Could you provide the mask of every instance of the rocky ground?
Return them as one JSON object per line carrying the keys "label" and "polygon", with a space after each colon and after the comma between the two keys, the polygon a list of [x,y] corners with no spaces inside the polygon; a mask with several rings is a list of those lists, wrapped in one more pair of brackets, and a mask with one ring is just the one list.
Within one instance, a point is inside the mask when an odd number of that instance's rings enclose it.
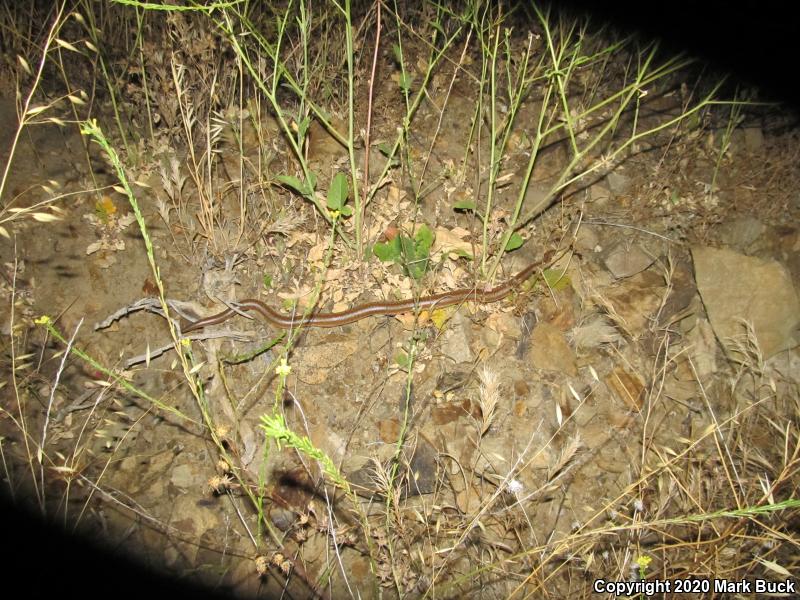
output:
{"label": "rocky ground", "polygon": [[[150,236],[167,299],[187,316],[215,313],[224,301],[255,297],[283,311],[302,310],[319,294],[318,307],[339,312],[368,301],[398,299],[487,284],[484,259],[503,256],[493,280],[497,284],[554,249],[561,257],[502,302],[363,320],[338,328],[284,334],[242,316],[190,336],[190,346],[173,345],[164,317],[136,303],[159,293],[133,211],[109,162],[74,129],[52,122],[23,129],[2,199],[59,219],[29,217],[0,220],[9,238],[1,240],[5,384],[0,415],[4,483],[14,498],[146,565],[242,597],[288,593],[296,597],[476,595],[591,595],[592,580],[646,577],[789,577],[797,574],[792,538],[783,535],[795,513],[775,507],[796,496],[800,234],[800,143],[792,112],[777,105],[714,106],[672,128],[657,129],[697,102],[712,76],[680,70],[642,98],[637,127],[657,130],[587,176],[550,194],[571,160],[570,139],[554,136],[545,143],[529,184],[523,188],[543,92],[522,101],[499,168],[491,214],[479,215],[486,199],[488,144],[472,141],[480,55],[468,45],[450,51],[418,110],[400,165],[389,164],[377,145],[391,141],[407,110],[396,94],[399,78],[387,49],[374,91],[370,174],[386,173],[365,213],[363,235],[370,245],[425,226],[432,232],[428,273],[417,281],[395,263],[360,259],[332,234],[317,210],[274,177],[296,172],[276,115],[244,108],[223,116],[207,195],[189,150],[173,143],[181,110],[161,97],[162,128],[133,155],[121,153]],[[348,150],[315,121],[304,156],[325,187],[349,164]],[[275,411],[349,482],[337,484],[310,452],[266,440],[262,417]],[[543,207],[520,232],[522,246],[504,254],[498,244],[522,195],[527,206]],[[5,165],[18,121],[12,90],[4,90],[0,119]],[[625,62],[608,65],[600,88],[624,85]],[[425,74],[425,45],[406,48],[417,81]],[[55,340],[35,318],[49,315],[64,340]],[[341,103],[330,102],[334,123],[347,130]],[[291,369],[283,384],[275,368],[283,358]],[[628,119],[620,127],[623,139],[635,130]],[[746,511],[767,506],[763,519]],[[485,232],[495,244],[481,251]],[[365,171],[363,143],[356,162]]]}

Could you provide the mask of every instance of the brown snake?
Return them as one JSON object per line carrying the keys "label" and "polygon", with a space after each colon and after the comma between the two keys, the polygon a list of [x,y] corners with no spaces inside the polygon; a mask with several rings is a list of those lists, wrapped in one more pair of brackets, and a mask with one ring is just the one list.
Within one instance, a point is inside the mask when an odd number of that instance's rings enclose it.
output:
{"label": "brown snake", "polygon": [[396,301],[379,301],[362,304],[341,312],[325,313],[321,312],[313,313],[305,317],[279,313],[258,299],[245,299],[234,303],[236,310],[229,308],[216,314],[193,321],[182,328],[182,332],[186,333],[212,325],[219,324],[244,311],[251,312],[259,315],[269,324],[281,329],[290,329],[301,326],[331,328],[349,324],[370,316],[387,316],[413,311],[447,307],[469,301],[483,304],[496,302],[504,298],[516,287],[528,279],[543,265],[554,263],[552,251],[545,254],[543,259],[533,263],[500,285],[487,290],[480,290],[472,288],[459,289],[419,298]]}

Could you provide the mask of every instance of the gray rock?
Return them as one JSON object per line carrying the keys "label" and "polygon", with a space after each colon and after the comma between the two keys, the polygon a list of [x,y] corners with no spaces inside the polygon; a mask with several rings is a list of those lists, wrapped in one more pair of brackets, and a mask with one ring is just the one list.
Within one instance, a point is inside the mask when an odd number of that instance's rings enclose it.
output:
{"label": "gray rock", "polygon": [[743,216],[720,226],[720,239],[727,245],[742,249],[746,249],[761,236],[765,231],[766,227],[762,222],[755,218],[748,216]]}
{"label": "gray rock", "polygon": [[798,345],[797,329],[800,324],[800,300],[786,269],[775,261],[746,256],[730,250],[699,246],[692,248],[697,285],[715,334],[730,358],[742,359],[733,338],[741,339],[745,331],[743,320],[751,324],[764,359]]}
{"label": "gray rock", "polygon": [[626,192],[629,186],[629,178],[621,173],[617,170],[612,172],[607,175],[606,180],[610,189],[613,193],[618,195]]}
{"label": "gray rock", "polygon": [[596,228],[588,225],[583,225],[577,232],[575,243],[575,248],[581,252],[587,254],[596,252],[598,247],[600,246],[600,239]]}
{"label": "gray rock", "polygon": [[614,246],[604,261],[606,266],[616,279],[621,279],[629,277],[638,273],[646,269],[656,260],[637,245],[631,245],[623,241]]}
{"label": "gray rock", "polygon": [[589,187],[589,194],[590,200],[599,206],[603,206],[609,203],[613,196],[613,195],[606,182],[598,182]]}
{"label": "gray rock", "polygon": [[453,361],[454,364],[468,363],[474,360],[473,354],[470,348],[470,342],[466,330],[468,322],[460,313],[456,313],[449,323],[449,326],[442,337],[441,351],[444,356]]}
{"label": "gray rock", "polygon": [[203,484],[202,475],[194,464],[188,463],[187,463],[176,466],[172,471],[170,480],[173,485],[182,490],[186,490],[199,485]]}

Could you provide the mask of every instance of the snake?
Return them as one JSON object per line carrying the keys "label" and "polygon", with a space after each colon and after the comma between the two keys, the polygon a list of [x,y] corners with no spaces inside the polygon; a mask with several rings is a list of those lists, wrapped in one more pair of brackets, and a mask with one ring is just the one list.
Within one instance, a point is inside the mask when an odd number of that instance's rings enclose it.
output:
{"label": "snake", "polygon": [[308,327],[331,328],[343,326],[372,316],[390,316],[420,310],[430,310],[442,308],[470,301],[481,304],[494,303],[506,297],[513,290],[527,280],[544,265],[553,264],[553,250],[546,253],[542,259],[530,264],[506,281],[489,289],[463,288],[417,298],[413,298],[396,301],[379,301],[364,303],[340,312],[313,312],[304,316],[282,314],[258,299],[245,299],[235,302],[232,306],[220,312],[188,323],[182,327],[182,333],[186,333],[222,323],[238,314],[251,313],[258,315],[268,324],[280,329],[290,329],[302,326]]}

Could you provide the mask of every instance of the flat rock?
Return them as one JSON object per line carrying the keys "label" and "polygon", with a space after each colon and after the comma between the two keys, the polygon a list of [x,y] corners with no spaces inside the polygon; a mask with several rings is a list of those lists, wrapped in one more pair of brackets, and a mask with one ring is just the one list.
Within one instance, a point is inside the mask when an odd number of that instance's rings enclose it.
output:
{"label": "flat rock", "polygon": [[[606,206],[613,197],[613,195],[608,185],[605,181],[601,181],[590,186],[589,190],[589,194],[591,201],[599,206]],[[580,228],[585,230],[585,227]]]}
{"label": "flat rock", "polygon": [[727,245],[742,249],[746,249],[757,240],[763,236],[766,230],[766,226],[756,218],[749,216],[743,216],[720,226],[719,231],[722,242]]}
{"label": "flat rock", "polygon": [[744,332],[743,319],[751,324],[763,356],[766,359],[799,343],[797,329],[800,324],[800,300],[786,269],[776,261],[747,256],[730,250],[699,246],[692,248],[697,285],[715,334],[730,358],[741,358],[731,338],[740,338]]}
{"label": "flat rock", "polygon": [[202,473],[197,465],[193,463],[187,463],[176,466],[172,471],[170,480],[173,485],[182,490],[187,490],[191,488],[198,487],[204,483]]}
{"label": "flat rock", "polygon": [[577,375],[576,358],[563,333],[554,326],[546,322],[541,322],[536,327],[532,336],[532,344],[531,357],[532,363],[536,368],[564,373],[565,375],[573,377]]}
{"label": "flat rock", "polygon": [[590,225],[585,225],[580,227],[576,235],[575,244],[575,249],[584,254],[589,254],[597,252],[601,247],[597,228]]}
{"label": "flat rock", "polygon": [[616,279],[626,278],[641,272],[646,269],[654,262],[655,258],[646,252],[639,245],[631,245],[623,241],[614,246],[604,261],[606,266]]}
{"label": "flat rock", "polygon": [[466,330],[468,323],[461,313],[456,313],[450,321],[450,325],[442,336],[441,353],[456,364],[469,363],[474,360]]}
{"label": "flat rock", "polygon": [[614,321],[633,337],[637,338],[646,332],[661,303],[664,294],[665,286],[662,278],[657,274],[648,270],[622,280],[615,286],[603,289],[601,292],[611,310],[611,315]]}
{"label": "flat rock", "polygon": [[302,353],[303,364],[302,369],[298,369],[304,382],[313,385],[322,384],[330,379],[330,371],[355,353],[360,347],[360,341],[354,338],[346,339],[339,338],[335,341],[319,344],[305,348]]}
{"label": "flat rock", "polygon": [[609,173],[606,178],[606,181],[610,190],[615,194],[623,194],[629,189],[630,181],[628,177],[620,172],[620,170],[616,170]]}

